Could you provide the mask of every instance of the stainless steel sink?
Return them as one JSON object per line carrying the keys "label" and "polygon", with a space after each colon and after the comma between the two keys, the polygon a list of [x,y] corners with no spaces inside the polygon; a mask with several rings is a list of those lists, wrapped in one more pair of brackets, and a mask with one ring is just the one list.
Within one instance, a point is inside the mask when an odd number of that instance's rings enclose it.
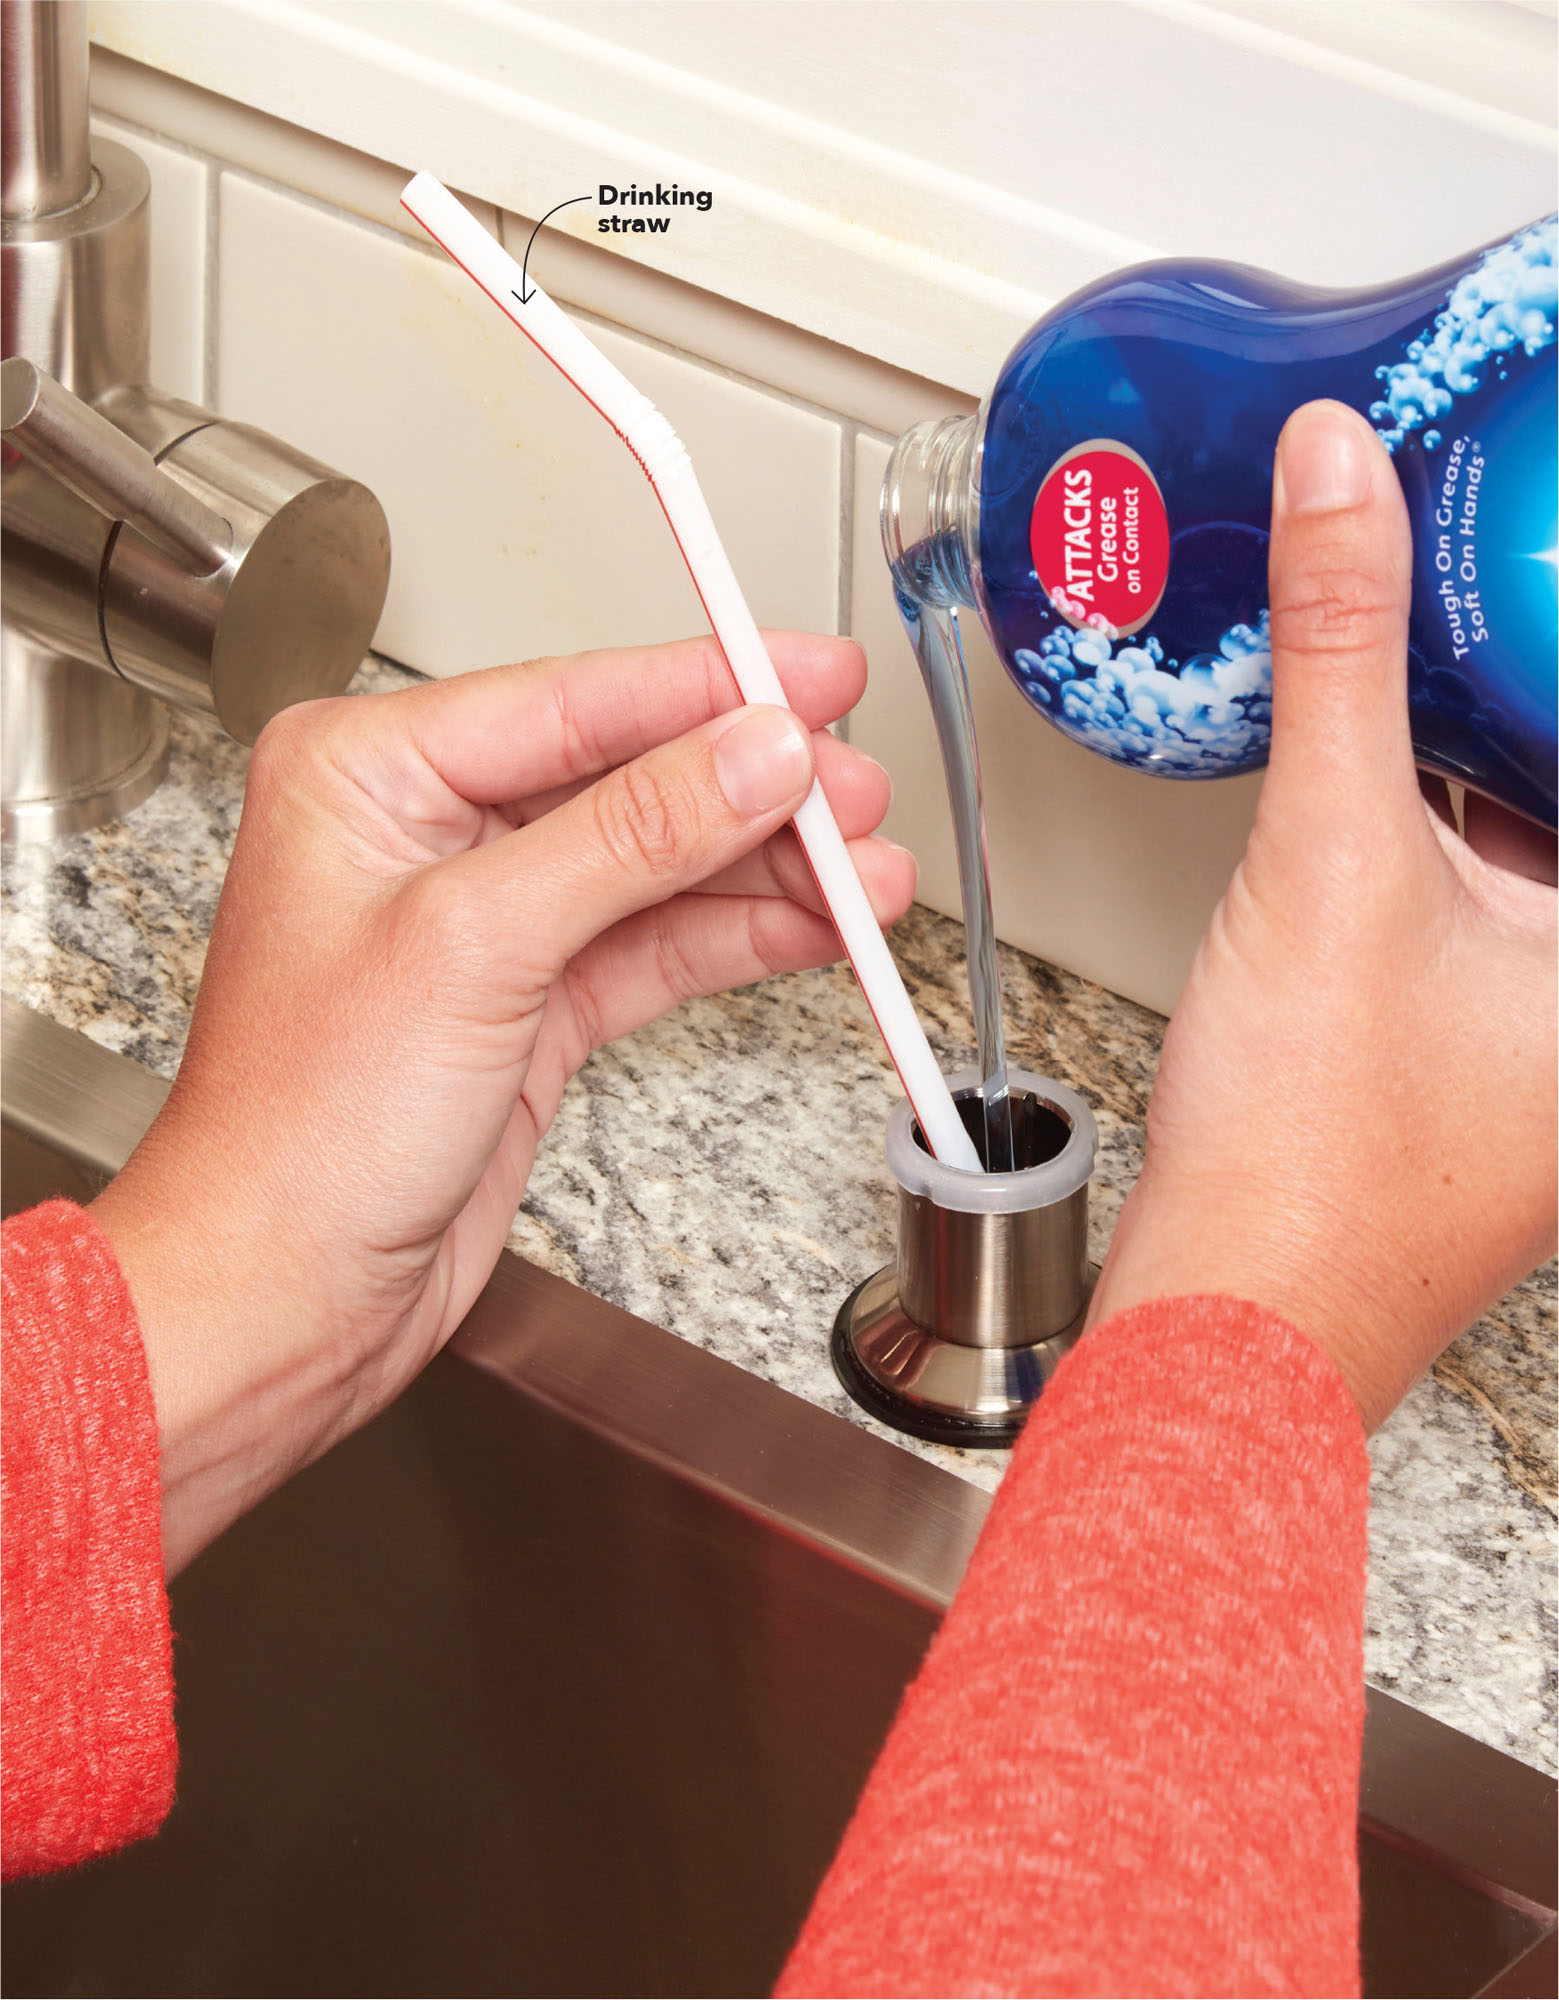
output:
{"label": "stainless steel sink", "polygon": [[[985,1497],[959,1480],[507,1255],[454,1344],[396,1406],[238,1524],[173,1586],[183,1761],[178,1805],[159,1840],[74,1874],[5,1891],[6,1994],[748,1994],[771,1986],[907,1680],[956,1584],[985,1513]],[[1541,1775],[1371,1690],[1361,1831],[1367,1992],[1384,1995],[1554,1992],[1555,1786]],[[8,1212],[58,1190],[87,1198],[120,1164],[166,1088],[132,1064],[8,1001],[4,1012],[3,1167]]]}

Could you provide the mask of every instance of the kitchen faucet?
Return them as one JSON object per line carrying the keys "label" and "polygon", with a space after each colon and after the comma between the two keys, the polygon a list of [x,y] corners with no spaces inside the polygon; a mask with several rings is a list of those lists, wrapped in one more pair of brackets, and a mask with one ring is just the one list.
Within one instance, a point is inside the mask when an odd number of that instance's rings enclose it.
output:
{"label": "kitchen faucet", "polygon": [[251,744],[272,714],[298,700],[342,692],[364,656],[381,612],[389,578],[389,531],[381,505],[368,489],[270,436],[148,386],[150,176],[130,148],[89,136],[86,0],[3,0],[3,200],[0,302],[4,441],[0,464],[4,606],[0,650],[4,838],[39,839],[97,825],[130,811],[153,791],[166,770],[170,703],[213,714],[237,741]]}

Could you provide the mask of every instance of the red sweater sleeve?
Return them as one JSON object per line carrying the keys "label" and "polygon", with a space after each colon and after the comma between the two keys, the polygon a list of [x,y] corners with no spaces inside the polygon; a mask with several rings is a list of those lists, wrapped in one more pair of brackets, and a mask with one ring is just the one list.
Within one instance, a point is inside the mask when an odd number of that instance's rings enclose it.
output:
{"label": "red sweater sleeve", "polygon": [[177,1758],[172,1709],[171,1639],[161,1556],[157,1424],[145,1357],[126,1284],[107,1242],[86,1212],[61,1200],[6,1222],[3,1245],[4,1326],[0,1483],[4,1544],[0,1554],[0,1725],[3,1729],[3,1873],[8,1878],[77,1863],[157,1830],[171,1803]]}
{"label": "red sweater sleeve", "polygon": [[1283,1320],[1228,1298],[1156,1301],[1092,1330],[1058,1372],[1026,1428],[959,1593],[909,1692],[779,1985],[780,1995],[1355,1995],[1359,1990],[1355,1825],[1363,1715],[1362,1632],[1368,1468],[1360,1419],[1333,1364]]}

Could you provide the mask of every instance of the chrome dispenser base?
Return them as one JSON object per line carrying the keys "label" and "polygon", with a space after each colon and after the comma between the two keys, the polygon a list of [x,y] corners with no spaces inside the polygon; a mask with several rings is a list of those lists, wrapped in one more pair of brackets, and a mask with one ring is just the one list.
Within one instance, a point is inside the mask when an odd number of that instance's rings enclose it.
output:
{"label": "chrome dispenser base", "polygon": [[852,1291],[836,1317],[831,1344],[831,1360],[842,1384],[856,1402],[889,1426],[929,1441],[976,1447],[1005,1447],[1015,1443],[1030,1407],[1082,1331],[1098,1268],[1090,1265],[1084,1302],[1074,1319],[1058,1332],[1031,1345],[1006,1348],[968,1346],[938,1338],[911,1320],[900,1301],[896,1265],[890,1264]]}

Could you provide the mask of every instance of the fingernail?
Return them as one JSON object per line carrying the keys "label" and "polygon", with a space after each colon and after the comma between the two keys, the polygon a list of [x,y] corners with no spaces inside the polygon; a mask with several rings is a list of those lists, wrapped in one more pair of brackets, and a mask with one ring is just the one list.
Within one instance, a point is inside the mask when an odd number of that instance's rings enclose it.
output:
{"label": "fingernail", "polygon": [[740,712],[714,744],[714,761],[719,782],[733,810],[746,817],[758,816],[802,795],[811,775],[811,745],[804,727],[795,716],[783,709],[759,707]]}
{"label": "fingernail", "polygon": [[1293,515],[1347,510],[1362,504],[1368,496],[1372,476],[1373,446],[1362,419],[1340,404],[1326,404],[1304,408],[1291,418],[1282,433],[1274,474],[1275,504]]}

